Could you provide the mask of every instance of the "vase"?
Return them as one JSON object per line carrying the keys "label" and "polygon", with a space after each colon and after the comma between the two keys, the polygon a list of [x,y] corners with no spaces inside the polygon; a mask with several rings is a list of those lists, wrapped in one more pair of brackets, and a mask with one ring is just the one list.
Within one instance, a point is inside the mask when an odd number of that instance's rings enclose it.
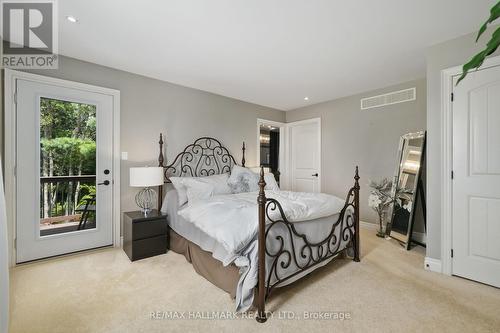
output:
{"label": "vase", "polygon": [[381,212],[379,215],[379,228],[376,235],[381,238],[385,238],[384,222],[385,220],[385,212]]}

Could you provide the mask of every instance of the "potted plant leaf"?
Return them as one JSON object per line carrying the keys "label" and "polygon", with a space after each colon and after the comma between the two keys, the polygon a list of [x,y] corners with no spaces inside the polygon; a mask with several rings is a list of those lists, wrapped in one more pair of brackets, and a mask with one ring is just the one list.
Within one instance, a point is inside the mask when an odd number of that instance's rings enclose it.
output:
{"label": "potted plant leaf", "polygon": [[378,214],[379,222],[379,228],[377,232],[377,237],[385,237],[385,222],[387,211],[389,207],[394,201],[394,200],[391,194],[392,182],[385,177],[383,180],[379,182],[371,181],[369,186],[372,188],[371,193],[368,199],[368,205]]}
{"label": "potted plant leaf", "polygon": [[[500,26],[492,35],[490,39],[487,43],[485,49],[477,54],[468,62],[463,66],[463,72],[461,76],[457,81],[457,85],[464,79],[471,70],[478,69],[482,66],[487,57],[491,56],[500,46]],[[482,25],[479,31],[476,40],[476,44],[480,38],[486,31],[489,25],[493,24],[497,20],[500,18],[500,0],[490,11],[490,15],[486,22]]]}

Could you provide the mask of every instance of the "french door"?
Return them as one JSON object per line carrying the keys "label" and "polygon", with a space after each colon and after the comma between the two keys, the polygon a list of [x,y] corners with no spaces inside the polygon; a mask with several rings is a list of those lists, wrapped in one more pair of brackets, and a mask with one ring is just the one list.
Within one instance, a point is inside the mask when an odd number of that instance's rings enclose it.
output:
{"label": "french door", "polygon": [[113,97],[109,95],[58,86],[21,79],[17,79],[16,136],[16,259],[17,263],[113,244]]}
{"label": "french door", "polygon": [[[453,274],[495,286],[500,288],[500,130],[500,66],[480,70],[472,73],[454,89],[453,116],[453,175],[452,268]],[[456,82],[457,76],[454,80],[454,87]]]}

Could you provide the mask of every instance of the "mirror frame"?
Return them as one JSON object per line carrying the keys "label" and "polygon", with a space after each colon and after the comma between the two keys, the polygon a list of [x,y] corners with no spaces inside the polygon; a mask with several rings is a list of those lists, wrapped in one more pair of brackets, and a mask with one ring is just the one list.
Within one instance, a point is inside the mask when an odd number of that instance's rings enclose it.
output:
{"label": "mirror frame", "polygon": [[[401,168],[403,164],[402,160],[405,146],[405,142],[412,139],[421,138],[423,139],[422,146],[422,152],[420,158],[420,165],[413,187],[413,197],[411,210],[408,223],[408,227],[406,235],[402,239],[393,235],[391,235],[393,222],[395,215],[394,203],[391,205],[392,211],[390,212],[391,218],[386,227],[386,236],[396,240],[406,247],[407,251],[409,249],[412,241],[412,236],[415,217],[415,213],[417,206],[419,193],[419,182],[421,182],[422,170],[424,166],[426,150],[426,130],[413,133],[408,133],[400,137],[397,159],[398,162],[395,171],[391,192],[391,197],[395,199],[397,187],[398,185],[401,172]],[[420,200],[424,199],[422,194]]]}

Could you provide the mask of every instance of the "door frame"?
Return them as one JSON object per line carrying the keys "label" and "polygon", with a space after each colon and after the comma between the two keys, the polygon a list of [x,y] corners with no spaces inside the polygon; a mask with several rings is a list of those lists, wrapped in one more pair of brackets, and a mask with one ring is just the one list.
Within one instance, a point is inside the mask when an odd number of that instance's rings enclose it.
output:
{"label": "door frame", "polygon": [[30,81],[42,84],[46,84],[112,96],[113,102],[113,205],[112,211],[113,235],[113,247],[120,247],[120,152],[120,91],[118,90],[71,81],[24,72],[9,69],[5,69],[4,82],[4,108],[5,112],[4,125],[4,159],[5,167],[4,171],[5,179],[5,193],[7,208],[7,217],[9,256],[9,266],[12,267],[16,265],[16,179],[15,171],[16,153],[16,81],[18,79]]}
{"label": "door frame", "polygon": [[[286,137],[285,130],[286,132],[286,123],[257,118],[256,137],[256,166],[260,167],[260,125],[269,125],[274,127],[278,127],[280,130],[279,138],[280,140],[280,154],[279,158],[280,180],[281,185],[281,179],[286,177],[285,155]],[[281,151],[282,149],[283,146],[283,151]]]}
{"label": "door frame", "polygon": [[320,193],[322,189],[322,134],[321,117],[317,117],[298,121],[290,122],[286,123],[286,132],[285,154],[286,176],[286,186],[289,187],[292,182],[292,173],[290,169],[292,165],[291,156],[291,141],[290,128],[297,125],[301,125],[311,123],[315,123],[318,125],[319,133],[318,139],[319,151],[319,162],[318,171],[319,175],[318,180],[318,188]]}
{"label": "door frame", "polygon": [[[442,158],[441,169],[441,267],[440,271],[444,274],[452,276],[453,272],[451,255],[452,243],[452,235],[453,191],[451,174],[453,169],[452,160],[453,162],[453,149],[452,145],[453,139],[452,97],[453,89],[453,78],[458,75],[462,74],[462,66],[455,66],[441,71],[441,121],[442,125],[441,132],[441,154]],[[485,62],[479,70],[484,70],[493,67],[500,66],[500,56],[496,56],[485,60]]]}

